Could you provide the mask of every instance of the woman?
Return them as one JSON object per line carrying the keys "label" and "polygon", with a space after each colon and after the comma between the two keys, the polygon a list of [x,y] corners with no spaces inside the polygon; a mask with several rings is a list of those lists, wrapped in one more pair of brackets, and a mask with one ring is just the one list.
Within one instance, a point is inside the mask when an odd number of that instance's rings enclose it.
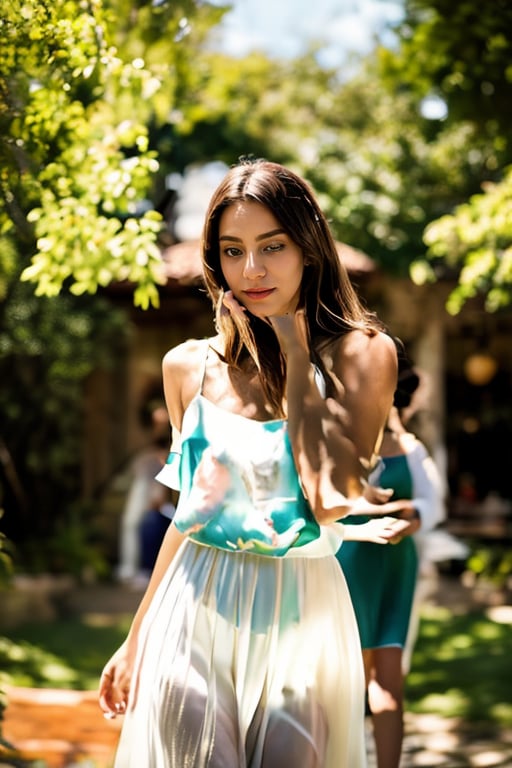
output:
{"label": "woman", "polygon": [[444,519],[444,495],[442,479],[424,444],[404,426],[404,412],[410,408],[413,395],[421,381],[403,352],[399,357],[398,383],[381,447],[382,466],[378,479],[380,485],[393,489],[393,497],[402,499],[402,508],[399,514],[403,528],[388,542],[397,546],[382,547],[383,540],[371,535],[382,522],[378,517],[366,521],[365,517],[345,518],[345,537],[337,555],[350,591],[361,637],[369,708],[372,718],[378,768],[398,768],[402,751],[404,674],[408,665],[403,653],[411,647],[416,631],[417,611],[413,622],[412,617],[418,573],[418,537],[429,531]]}
{"label": "woman", "polygon": [[[216,313],[217,335],[207,340],[184,342],[166,354],[163,363],[164,390],[175,441],[161,480],[181,490],[176,513],[164,540],[151,579],[124,643],[105,666],[100,683],[100,703],[107,716],[126,713],[115,768],[230,768],[291,765],[295,768],[361,768],[366,765],[364,738],[364,680],[358,632],[348,592],[335,556],[344,530],[337,520],[352,511],[374,511],[385,496],[362,497],[395,390],[397,366],[395,345],[375,317],[362,307],[338,258],[329,227],[308,185],[290,170],[265,160],[241,161],[229,171],[213,195],[206,216],[202,244],[205,282]],[[382,511],[395,511],[396,504],[383,502]]]}

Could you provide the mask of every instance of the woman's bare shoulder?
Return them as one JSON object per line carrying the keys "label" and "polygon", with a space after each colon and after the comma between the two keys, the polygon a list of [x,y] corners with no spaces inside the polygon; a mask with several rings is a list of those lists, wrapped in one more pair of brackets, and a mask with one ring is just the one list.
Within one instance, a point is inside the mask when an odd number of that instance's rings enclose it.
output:
{"label": "woman's bare shoulder", "polygon": [[387,374],[392,378],[396,378],[397,368],[397,355],[395,343],[387,333],[379,331],[370,334],[360,330],[354,330],[337,339],[334,344],[333,357],[334,364],[346,373],[348,369],[362,376],[368,374],[375,378],[375,374]]}
{"label": "woman's bare shoulder", "polygon": [[340,341],[349,353],[360,354],[358,353],[369,351],[373,354],[382,354],[396,356],[396,347],[394,342],[390,335],[382,331],[366,332],[362,330],[353,330],[341,337]]}
{"label": "woman's bare shoulder", "polygon": [[164,391],[167,404],[173,424],[179,431],[183,412],[200,388],[206,353],[210,339],[189,339],[170,349],[163,357],[162,368]]}
{"label": "woman's bare shoulder", "polygon": [[168,350],[165,354],[162,362],[164,373],[168,372],[177,373],[189,370],[193,370],[200,362],[205,353],[205,345],[210,341],[207,339],[189,339]]}

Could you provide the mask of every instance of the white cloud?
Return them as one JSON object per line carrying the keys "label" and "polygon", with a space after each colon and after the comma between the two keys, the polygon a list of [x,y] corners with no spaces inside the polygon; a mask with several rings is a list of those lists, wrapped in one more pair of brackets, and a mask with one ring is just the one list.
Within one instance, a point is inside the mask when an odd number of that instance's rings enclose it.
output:
{"label": "white cloud", "polygon": [[386,23],[399,21],[402,14],[402,0],[313,0],[262,0],[234,0],[232,10],[228,12],[215,36],[221,48],[235,56],[243,55],[254,49],[262,50],[269,55],[281,58],[292,58],[301,54],[311,41],[325,42],[321,58],[334,66],[342,63],[350,53],[367,53],[373,48],[376,35],[382,32]]}
{"label": "white cloud", "polygon": [[199,238],[201,233],[205,215],[211,196],[229,168],[224,163],[215,161],[201,166],[187,168],[185,172],[180,186],[179,186],[175,208],[174,234],[179,241],[185,241]]}

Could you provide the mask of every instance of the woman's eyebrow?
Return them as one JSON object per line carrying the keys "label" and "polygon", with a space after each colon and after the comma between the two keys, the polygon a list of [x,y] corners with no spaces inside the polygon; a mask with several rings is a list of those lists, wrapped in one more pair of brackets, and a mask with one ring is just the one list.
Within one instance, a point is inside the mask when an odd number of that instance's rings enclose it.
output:
{"label": "woman's eyebrow", "polygon": [[[276,229],[263,234],[259,235],[255,238],[257,242],[258,241],[280,234],[285,234],[285,231],[282,229]],[[223,241],[228,240],[234,242],[243,242],[242,238],[237,237],[229,235],[224,235],[219,237],[219,241]]]}

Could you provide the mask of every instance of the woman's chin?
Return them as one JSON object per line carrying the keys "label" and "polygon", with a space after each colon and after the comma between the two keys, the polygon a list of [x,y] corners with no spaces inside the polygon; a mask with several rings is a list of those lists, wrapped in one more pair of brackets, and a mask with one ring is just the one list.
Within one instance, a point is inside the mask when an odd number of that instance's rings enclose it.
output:
{"label": "woman's chin", "polygon": [[256,306],[246,307],[247,312],[257,318],[268,322],[270,317],[279,317],[287,315],[293,315],[297,310],[289,306],[288,307],[278,306],[271,306],[268,304],[265,306]]}
{"label": "woman's chin", "polygon": [[263,310],[263,308],[260,310],[252,308],[250,309],[247,308],[247,312],[253,316],[261,320],[267,320],[267,319],[269,315],[267,310],[267,312]]}

